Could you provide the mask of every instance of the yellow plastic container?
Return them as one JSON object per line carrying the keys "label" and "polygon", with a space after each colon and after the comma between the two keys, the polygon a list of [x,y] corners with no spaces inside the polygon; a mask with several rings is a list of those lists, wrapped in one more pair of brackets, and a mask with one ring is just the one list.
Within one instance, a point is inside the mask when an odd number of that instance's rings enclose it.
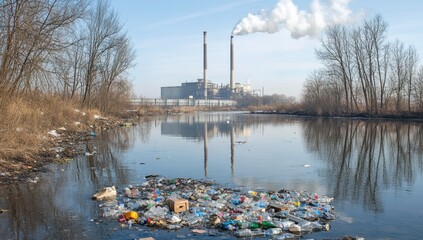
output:
{"label": "yellow plastic container", "polygon": [[123,214],[126,220],[137,220],[138,218],[138,213],[134,211],[129,211],[131,212],[126,212]]}

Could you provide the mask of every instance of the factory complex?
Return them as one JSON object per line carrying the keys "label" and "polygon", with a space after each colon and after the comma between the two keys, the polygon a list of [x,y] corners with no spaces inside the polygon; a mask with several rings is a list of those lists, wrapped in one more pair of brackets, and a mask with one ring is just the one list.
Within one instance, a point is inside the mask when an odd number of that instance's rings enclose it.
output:
{"label": "factory complex", "polygon": [[[181,86],[177,86],[161,87],[161,98],[164,99],[234,99],[242,97],[248,95],[252,95],[252,90],[250,84],[244,84],[236,83],[234,88],[232,90],[229,85],[218,85],[208,81],[206,89],[203,79],[197,79],[197,81],[181,83]],[[207,91],[206,96],[204,88]]]}
{"label": "factory complex", "polygon": [[183,83],[179,86],[171,86],[161,87],[161,99],[228,99],[238,99],[244,96],[251,95],[253,92],[249,84],[242,84],[238,83],[234,84],[234,57],[233,36],[231,36],[230,41],[230,84],[221,84],[220,86],[211,82],[207,80],[207,32],[203,32],[203,37],[204,41],[203,46],[203,78],[196,81]]}

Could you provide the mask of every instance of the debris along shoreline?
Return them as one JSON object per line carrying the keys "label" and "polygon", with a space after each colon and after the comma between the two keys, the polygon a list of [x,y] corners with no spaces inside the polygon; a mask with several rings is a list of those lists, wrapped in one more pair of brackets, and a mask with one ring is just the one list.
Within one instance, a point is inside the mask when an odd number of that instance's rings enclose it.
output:
{"label": "debris along shoreline", "polygon": [[129,186],[116,192],[115,187],[108,187],[93,195],[93,199],[107,200],[99,205],[101,214],[100,218],[120,222],[123,228],[133,227],[137,225],[143,225],[151,227],[172,230],[177,230],[183,228],[190,228],[193,232],[212,235],[212,231],[220,231],[237,237],[272,236],[277,235],[284,238],[294,238],[318,231],[330,231],[330,221],[335,220],[334,208],[331,204],[333,198],[305,192],[297,192],[292,190],[266,191],[241,190],[221,187],[213,181],[182,178],[170,179],[155,175],[150,175],[138,186]]}
{"label": "debris along shoreline", "polygon": [[[18,156],[14,158],[5,160],[0,157],[0,186],[8,185],[24,181],[34,183],[38,181],[40,173],[48,172],[48,165],[53,163],[64,163],[84,154],[88,156],[95,154],[91,143],[98,133],[118,127],[129,127],[135,125],[138,119],[134,118],[115,117],[109,116],[107,118],[96,114],[83,112],[75,108],[72,114],[76,114],[76,117],[69,117],[69,121],[61,127],[52,127],[47,130],[43,130],[39,136],[42,140],[39,145],[25,153],[28,156]],[[23,132],[29,136],[31,138],[31,133]]]}

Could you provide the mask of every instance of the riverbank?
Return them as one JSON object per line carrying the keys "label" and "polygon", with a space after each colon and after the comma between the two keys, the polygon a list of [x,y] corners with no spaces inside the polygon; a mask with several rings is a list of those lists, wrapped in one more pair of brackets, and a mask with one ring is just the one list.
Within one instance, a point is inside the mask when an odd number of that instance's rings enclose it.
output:
{"label": "riverbank", "polygon": [[54,96],[32,96],[9,98],[2,98],[0,102],[0,111],[2,115],[0,119],[0,185],[4,185],[23,180],[30,180],[30,177],[37,173],[46,171],[45,166],[50,163],[68,161],[79,154],[83,154],[86,150],[86,145],[95,135],[98,131],[106,131],[125,122],[124,116],[104,115],[99,111],[95,109],[80,109],[77,103]]}
{"label": "riverbank", "polygon": [[202,111],[224,111],[235,110],[231,108],[180,107],[165,108],[159,107],[141,107],[135,110],[122,113],[104,114],[97,110],[79,109],[76,104],[53,97],[36,97],[29,99],[14,99],[1,105],[0,110],[4,114],[0,120],[0,186],[20,181],[32,181],[37,173],[47,171],[45,166],[50,163],[71,161],[76,156],[92,151],[88,144],[100,131],[107,131],[114,127],[131,125],[140,118],[159,115],[187,114]]}
{"label": "riverbank", "polygon": [[291,110],[287,111],[285,110],[281,110],[269,109],[265,108],[264,110],[260,109],[249,109],[250,114],[264,114],[271,115],[269,114],[282,115],[290,116],[307,117],[311,117],[334,118],[358,119],[373,120],[399,120],[416,121],[420,122],[423,121],[423,113],[385,113],[376,115],[372,115],[363,113],[341,114],[333,115],[320,115],[308,113],[302,110]]}

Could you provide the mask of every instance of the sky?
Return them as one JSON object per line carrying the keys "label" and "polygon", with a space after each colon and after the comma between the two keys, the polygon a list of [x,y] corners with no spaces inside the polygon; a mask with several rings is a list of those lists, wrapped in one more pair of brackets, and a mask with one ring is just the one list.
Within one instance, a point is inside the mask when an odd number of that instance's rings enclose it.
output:
{"label": "sky", "polygon": [[[203,31],[207,31],[208,63],[208,80],[216,84],[229,84],[230,74],[230,38],[236,25],[250,13],[253,18],[258,15],[264,16],[278,4],[291,2],[302,13],[311,13],[319,6],[322,13],[311,20],[313,28],[304,37],[292,33],[296,31],[290,28],[291,22],[282,22],[276,32],[273,28],[265,32],[257,32],[234,36],[234,82],[239,83],[249,83],[255,91],[264,89],[264,95],[279,94],[300,98],[304,82],[309,74],[320,66],[315,56],[315,49],[320,48],[320,39],[323,35],[325,27],[333,23],[332,15],[348,15],[348,21],[335,22],[348,26],[359,24],[379,13],[388,24],[388,40],[398,39],[407,46],[412,45],[416,48],[422,63],[423,57],[423,0],[319,0],[320,4],[316,5],[316,0],[156,0],[111,0],[111,6],[119,15],[124,28],[133,44],[137,55],[134,67],[128,70],[128,76],[134,87],[134,92],[137,97],[160,98],[160,86],[179,86],[184,82],[191,82],[203,77]],[[331,13],[330,1],[342,2],[346,7],[340,12]]]}

